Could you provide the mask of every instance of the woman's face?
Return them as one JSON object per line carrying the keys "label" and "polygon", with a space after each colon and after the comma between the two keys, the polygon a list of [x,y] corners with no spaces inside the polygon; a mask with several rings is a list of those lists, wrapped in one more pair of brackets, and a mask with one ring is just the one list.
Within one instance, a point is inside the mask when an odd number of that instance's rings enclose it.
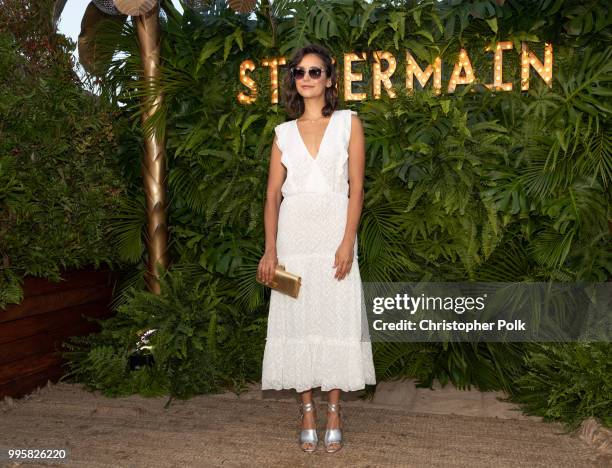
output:
{"label": "woman's face", "polygon": [[[295,79],[296,88],[299,94],[306,98],[315,97],[324,94],[326,87],[331,87],[331,78],[327,76],[323,60],[316,54],[306,54],[296,66],[296,68],[302,68],[305,72],[303,78],[299,79]],[[309,71],[312,68],[319,68],[321,71],[319,78],[315,78],[311,77]]]}

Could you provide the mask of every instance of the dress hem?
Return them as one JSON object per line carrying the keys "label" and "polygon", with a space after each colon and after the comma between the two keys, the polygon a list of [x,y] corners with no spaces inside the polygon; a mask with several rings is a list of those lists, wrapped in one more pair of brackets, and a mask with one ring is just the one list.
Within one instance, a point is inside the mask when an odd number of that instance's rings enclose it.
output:
{"label": "dress hem", "polygon": [[364,384],[356,386],[347,386],[328,384],[316,384],[308,387],[304,387],[296,385],[292,385],[288,386],[268,384],[264,386],[262,383],[261,390],[278,390],[276,391],[285,390],[290,390],[295,389],[298,393],[319,388],[324,392],[336,389],[340,389],[341,391],[348,392],[357,391],[365,389],[366,385],[376,385],[376,380],[367,380]]}

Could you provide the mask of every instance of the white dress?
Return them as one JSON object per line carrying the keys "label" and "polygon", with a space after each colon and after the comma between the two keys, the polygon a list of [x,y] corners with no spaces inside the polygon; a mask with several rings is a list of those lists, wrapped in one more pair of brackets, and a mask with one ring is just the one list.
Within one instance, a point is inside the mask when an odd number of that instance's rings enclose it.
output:
{"label": "white dress", "polygon": [[376,382],[362,286],[358,262],[357,237],[355,241],[353,261],[350,272],[340,281],[334,278],[336,270],[333,266],[336,252],[343,238],[347,219],[349,186],[348,181],[348,147],[351,129],[351,116],[354,110],[335,110],[329,120],[316,159],[310,155],[297,127],[297,120],[285,122],[275,127],[278,145],[282,153],[281,163],[287,168],[287,176],[281,190],[283,196],[279,213],[276,248],[279,264],[285,265],[286,271],[302,276],[302,285],[297,299],[271,290],[266,342],[263,359],[262,389],[295,389],[299,392],[318,387],[323,391],[339,388],[344,391],[354,391]]}

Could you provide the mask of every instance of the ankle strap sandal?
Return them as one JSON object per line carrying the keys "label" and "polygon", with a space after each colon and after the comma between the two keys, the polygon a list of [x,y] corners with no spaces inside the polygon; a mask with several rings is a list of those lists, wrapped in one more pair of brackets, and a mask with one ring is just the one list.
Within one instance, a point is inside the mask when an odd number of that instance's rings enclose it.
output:
{"label": "ankle strap sandal", "polygon": [[[308,452],[313,452],[317,449],[318,439],[316,429],[302,429],[299,435],[299,444],[303,451]],[[314,412],[315,408],[314,403],[310,402],[305,404],[304,403],[300,404],[300,424],[303,420],[304,414],[306,412]]]}
{"label": "ankle strap sandal", "polygon": [[[333,429],[326,429],[325,434],[324,441],[326,452],[331,453],[336,452],[342,448],[343,442],[343,437],[342,428],[335,428]],[[327,407],[329,412],[333,412],[337,413],[341,421],[342,419],[342,414],[339,413],[340,407],[340,403],[328,403]]]}

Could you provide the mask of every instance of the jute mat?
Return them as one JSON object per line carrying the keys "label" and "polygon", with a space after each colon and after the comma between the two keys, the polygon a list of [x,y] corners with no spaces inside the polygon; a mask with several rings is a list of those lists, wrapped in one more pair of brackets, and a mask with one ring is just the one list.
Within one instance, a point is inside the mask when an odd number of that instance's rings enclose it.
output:
{"label": "jute mat", "polygon": [[[350,466],[465,467],[596,467],[609,465],[580,439],[565,434],[561,425],[532,421],[449,415],[410,413],[394,410],[345,406],[345,447],[337,454],[328,454],[321,450],[313,454],[301,453],[297,444],[298,408],[295,403],[277,401],[228,399],[200,396],[185,401],[175,400],[164,410],[168,398],[145,398],[138,396],[109,398],[82,390],[80,385],[61,383],[44,388],[22,399],[0,405],[0,448],[63,448],[68,450],[68,459],[62,463],[0,462],[7,466],[140,467],[273,466]],[[320,428],[325,422],[325,408],[322,404],[318,408]]]}

